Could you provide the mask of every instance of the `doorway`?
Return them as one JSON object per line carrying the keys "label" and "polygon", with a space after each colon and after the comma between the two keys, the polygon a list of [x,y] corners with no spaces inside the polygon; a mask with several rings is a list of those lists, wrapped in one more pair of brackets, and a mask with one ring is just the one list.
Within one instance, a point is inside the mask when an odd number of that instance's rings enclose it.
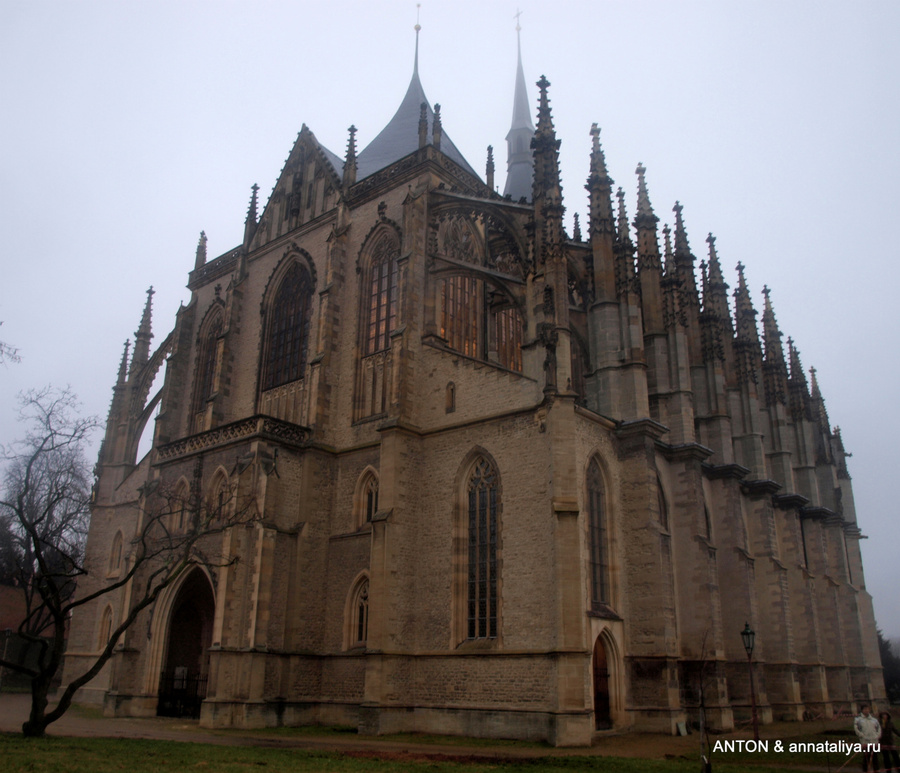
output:
{"label": "doorway", "polygon": [[166,716],[199,718],[200,707],[206,696],[209,667],[209,649],[211,644],[215,602],[209,581],[201,570],[195,569],[184,582],[175,599],[170,617],[164,666],[160,678],[157,716]]}
{"label": "doorway", "polygon": [[610,707],[610,692],[609,687],[610,679],[606,649],[602,641],[602,637],[598,637],[593,648],[592,663],[592,674],[594,702],[594,716],[595,730],[606,730],[612,728],[612,721]]}

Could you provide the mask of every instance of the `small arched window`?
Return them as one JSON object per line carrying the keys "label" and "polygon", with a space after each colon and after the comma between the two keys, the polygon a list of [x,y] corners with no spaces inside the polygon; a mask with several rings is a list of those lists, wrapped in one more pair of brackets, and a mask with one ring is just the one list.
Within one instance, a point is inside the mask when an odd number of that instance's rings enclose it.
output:
{"label": "small arched window", "polygon": [[368,573],[363,570],[352,585],[345,602],[345,613],[343,631],[343,646],[345,650],[366,646],[368,639],[369,609],[369,591],[370,587]]}
{"label": "small arched window", "polygon": [[268,316],[262,382],[262,389],[267,390],[302,378],[305,372],[313,285],[308,272],[300,263],[294,263],[284,275],[272,300]]}
{"label": "small arched window", "polygon": [[231,502],[231,492],[229,482],[225,473],[220,469],[214,477],[210,485],[209,492],[207,499],[207,517],[210,522],[218,522],[226,520],[229,514],[229,509]]}
{"label": "small arched window", "polygon": [[105,648],[109,642],[112,629],[112,610],[111,606],[107,605],[101,618],[98,634],[98,644],[97,649],[101,650]]}
{"label": "small arched window", "polygon": [[667,502],[661,480],[657,475],[658,511],[659,509],[659,524],[663,530],[668,531],[669,529],[669,516]]}
{"label": "small arched window", "polygon": [[386,230],[379,235],[372,250],[369,268],[369,281],[366,314],[365,355],[371,354],[390,348],[390,336],[397,323],[398,293],[398,268],[399,244],[396,235]]}
{"label": "small arched window", "polygon": [[602,474],[598,461],[593,459],[588,468],[586,484],[588,512],[589,558],[591,606],[594,611],[599,611],[602,607],[611,603],[610,592],[608,553],[609,549],[607,519],[605,509],[605,497]]}
{"label": "small arched window", "polygon": [[356,520],[358,528],[371,522],[378,511],[378,494],[379,484],[378,477],[370,467],[363,475],[357,487],[356,506]]}
{"label": "small arched window", "polygon": [[109,559],[108,574],[111,576],[118,575],[121,570],[123,555],[123,546],[124,544],[122,532],[118,531],[113,540]]}
{"label": "small arched window", "polygon": [[367,578],[359,585],[354,602],[354,622],[355,646],[364,646],[367,640],[368,626],[369,583]]}

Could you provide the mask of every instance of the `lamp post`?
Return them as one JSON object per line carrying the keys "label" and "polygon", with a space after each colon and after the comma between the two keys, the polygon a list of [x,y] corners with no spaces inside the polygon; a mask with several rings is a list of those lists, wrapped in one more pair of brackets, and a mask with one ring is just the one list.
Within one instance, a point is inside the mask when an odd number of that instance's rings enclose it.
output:
{"label": "lamp post", "polygon": [[755,632],[750,628],[749,623],[745,623],[745,627],[741,634],[743,645],[747,654],[750,683],[750,688],[752,719],[754,740],[759,742],[759,731],[752,662],[752,653],[754,648],[755,638]]}

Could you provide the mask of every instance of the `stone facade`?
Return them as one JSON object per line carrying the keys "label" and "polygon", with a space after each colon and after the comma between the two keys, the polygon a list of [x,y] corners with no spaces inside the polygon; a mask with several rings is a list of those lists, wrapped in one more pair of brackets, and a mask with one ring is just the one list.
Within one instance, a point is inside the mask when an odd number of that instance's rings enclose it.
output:
{"label": "stone facade", "polygon": [[[196,677],[201,724],[212,727],[347,723],[371,733],[419,731],[541,739],[557,744],[587,744],[598,731],[632,728],[670,732],[705,708],[708,723],[725,729],[750,716],[750,673],[739,633],[747,622],[756,632],[754,687],[763,721],[832,712],[884,697],[871,599],[865,590],[852,492],[840,435],[830,425],[814,374],[808,383],[792,341],[784,350],[767,289],[760,332],[740,265],[732,308],[713,239],[698,274],[678,204],[674,230],[659,234],[642,167],[638,167],[637,215],[629,222],[622,194],[615,200],[596,129],[589,158],[587,235],[565,233],[556,140],[544,78],[532,147],[531,194],[515,201],[494,192],[492,154],[483,183],[442,130],[439,106],[429,107],[416,71],[396,117],[359,155],[353,128],[343,162],[303,127],[261,216],[254,187],[242,245],[209,261],[202,236],[188,284],[192,297],[152,355],[150,296],[131,352],[123,356],[100,460],[84,593],[116,579],[127,568],[129,547],[160,490],[252,500],[254,517],[205,537],[206,553],[222,557],[181,576],[122,636],[113,660],[82,694],[115,714],[152,715]],[[83,671],[133,601],[131,583],[85,607],[72,621],[65,680]],[[137,462],[138,439],[157,404],[153,449]],[[531,131],[517,104],[514,138]],[[149,387],[165,365],[165,382],[158,396]]]}

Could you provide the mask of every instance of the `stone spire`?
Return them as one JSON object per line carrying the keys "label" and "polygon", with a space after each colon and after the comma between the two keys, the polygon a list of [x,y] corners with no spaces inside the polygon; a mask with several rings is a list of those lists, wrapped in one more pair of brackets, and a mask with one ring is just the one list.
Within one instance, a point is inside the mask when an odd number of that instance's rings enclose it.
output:
{"label": "stone spire", "polygon": [[503,194],[518,202],[521,198],[530,199],[532,194],[534,164],[531,149],[531,141],[536,130],[532,121],[522,61],[520,32],[522,27],[516,25],[518,54],[512,118],[510,129],[506,137],[507,145],[507,176]]}
{"label": "stone spire", "polygon": [[700,263],[702,286],[702,310],[699,316],[701,331],[701,343],[704,361],[711,362],[715,360],[722,362],[727,361],[726,350],[726,342],[730,343],[733,334],[727,296],[728,285],[725,283],[715,245],[715,237],[710,233],[707,238],[709,249],[708,262],[704,261]]}
{"label": "stone spire", "polygon": [[734,345],[739,379],[742,383],[757,382],[757,370],[761,363],[762,356],[756,318],[757,313],[754,308],[745,280],[743,263],[739,262],[736,268],[738,275],[738,283],[734,293],[735,303],[735,341]]}
{"label": "stone spire", "polygon": [[736,336],[759,343],[759,337],[756,322],[756,314],[745,279],[743,263],[739,262],[736,267],[738,274],[738,284],[734,292],[735,306]]}
{"label": "stone spire", "polygon": [[673,256],[675,269],[681,284],[682,304],[685,311],[693,318],[697,315],[699,307],[699,299],[694,272],[694,264],[695,260],[690,248],[682,215],[683,206],[677,201],[673,209],[675,216],[674,249]]}
{"label": "stone spire", "polygon": [[706,239],[709,246],[708,271],[707,285],[704,289],[703,299],[703,310],[713,312],[721,318],[729,334],[732,334],[731,318],[727,295],[728,285],[725,281],[715,245],[715,238],[711,232]]}
{"label": "stone spire", "polygon": [[811,383],[810,392],[813,414],[824,432],[830,432],[830,422],[825,405],[824,399],[820,391],[817,379],[817,372],[815,367],[809,368]]}
{"label": "stone spire", "polygon": [[195,270],[201,268],[207,262],[207,239],[205,231],[201,231],[200,236],[196,250],[195,259]]}
{"label": "stone spire", "polygon": [[130,344],[130,340],[126,340],[118,373],[116,386],[121,387],[125,385],[127,377]]}
{"label": "stone spire", "polygon": [[608,174],[604,154],[600,142],[600,130],[595,122],[591,127],[592,146],[590,158],[590,173],[585,186],[589,194],[588,237],[592,249],[594,298],[599,301],[613,300],[615,296],[615,270],[614,266],[615,220],[612,204],[612,191],[613,181]]}
{"label": "stone spire", "polygon": [[358,166],[357,162],[356,135],[357,129],[355,125],[351,125],[348,130],[349,134],[345,161],[343,171],[343,177],[342,181],[345,188],[351,186],[356,183]]}
{"label": "stone spire", "polygon": [[657,230],[658,218],[655,214],[651,205],[645,177],[646,169],[640,162],[635,171],[638,178],[638,195],[637,210],[634,223],[637,234],[637,254],[638,276],[642,299],[642,317],[645,333],[657,333],[663,331],[662,269]]}
{"label": "stone spire", "polygon": [[443,132],[440,112],[441,108],[440,104],[436,103],[434,106],[433,120],[432,125],[432,143],[435,148],[440,151]]}
{"label": "stone spire", "polygon": [[248,249],[251,241],[256,231],[258,223],[258,219],[257,206],[258,202],[257,198],[259,187],[255,182],[251,189],[251,198],[245,223],[244,243],[244,248]]}
{"label": "stone spire", "polygon": [[663,321],[666,329],[672,329],[677,325],[685,326],[687,321],[681,301],[681,281],[676,268],[671,237],[672,231],[667,223],[663,228],[664,242],[664,272],[661,282],[661,286],[663,297]]}
{"label": "stone spire", "polygon": [[762,320],[763,326],[763,335],[765,346],[765,358],[763,364],[763,369],[766,404],[771,406],[777,403],[786,404],[788,379],[787,366],[781,341],[782,334],[778,327],[770,298],[770,289],[764,285],[763,292],[765,300]]}
{"label": "stone spire", "polygon": [[493,153],[493,147],[489,144],[487,147],[486,176],[486,185],[492,194],[494,191],[494,179],[495,169]]}
{"label": "stone spire", "polygon": [[580,242],[582,241],[582,234],[581,230],[579,213],[575,212],[573,219],[573,241]]}
{"label": "stone spire", "polygon": [[147,298],[138,330],[135,333],[135,341],[130,370],[130,374],[134,374],[142,366],[149,360],[149,352],[150,342],[153,336],[151,327],[152,311],[152,299],[154,292],[152,285],[147,292]]}
{"label": "stone spire", "polygon": [[635,280],[634,261],[635,248],[631,238],[629,225],[624,200],[625,194],[621,187],[617,189],[618,209],[618,225],[615,251],[616,255],[616,295],[620,298],[634,289]]}
{"label": "stone spire", "polygon": [[543,75],[538,82],[540,93],[537,128],[531,142],[534,159],[534,177],[532,195],[535,211],[537,264],[541,264],[549,258],[561,257],[565,235],[563,229],[564,210],[558,157],[560,142],[556,137],[549,104],[548,91],[550,83]]}
{"label": "stone spire", "polygon": [[799,352],[796,348],[792,339],[788,338],[787,342],[789,355],[790,371],[788,382],[790,407],[792,416],[795,421],[805,418],[809,418],[809,405],[810,397],[806,377],[799,356]]}

